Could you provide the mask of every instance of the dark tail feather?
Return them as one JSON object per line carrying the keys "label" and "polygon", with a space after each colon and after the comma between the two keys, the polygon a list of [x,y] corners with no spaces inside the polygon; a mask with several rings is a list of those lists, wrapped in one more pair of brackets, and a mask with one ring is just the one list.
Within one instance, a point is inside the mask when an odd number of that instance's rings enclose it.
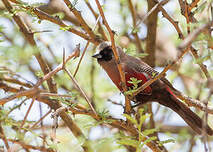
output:
{"label": "dark tail feather", "polygon": [[201,134],[203,129],[203,128],[206,129],[207,134],[209,135],[213,135],[213,131],[209,126],[207,123],[205,127],[204,128],[203,126],[203,122],[201,118],[193,112],[184,104],[171,94],[169,94],[169,98],[165,98],[165,100],[161,102],[160,103],[170,108],[180,115],[184,120],[193,130],[199,134]]}

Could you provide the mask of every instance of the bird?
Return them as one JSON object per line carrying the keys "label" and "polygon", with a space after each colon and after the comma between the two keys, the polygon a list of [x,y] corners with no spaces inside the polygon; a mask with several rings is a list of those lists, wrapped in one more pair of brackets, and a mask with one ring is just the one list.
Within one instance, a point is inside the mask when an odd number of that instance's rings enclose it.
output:
{"label": "bird", "polygon": [[[151,67],[140,59],[129,55],[124,52],[120,46],[116,46],[117,54],[118,52],[119,62],[116,61],[112,48],[111,42],[103,41],[97,47],[97,51],[92,57],[97,59],[97,61],[120,91],[124,94],[121,84],[121,80],[119,71],[117,65],[118,62],[121,66],[125,76],[125,81],[126,87],[131,89],[134,86],[131,82],[132,78],[135,78],[141,82],[137,85],[139,87],[145,83],[158,73],[155,69]],[[133,99],[133,102],[140,104],[144,104],[150,102],[156,102],[171,109],[175,112],[198,134],[202,134],[205,128],[207,135],[213,135],[213,131],[206,122],[205,125],[201,118],[175,96],[174,90],[176,90],[170,82],[164,77],[161,78],[155,81],[150,85],[142,91],[137,94]]]}

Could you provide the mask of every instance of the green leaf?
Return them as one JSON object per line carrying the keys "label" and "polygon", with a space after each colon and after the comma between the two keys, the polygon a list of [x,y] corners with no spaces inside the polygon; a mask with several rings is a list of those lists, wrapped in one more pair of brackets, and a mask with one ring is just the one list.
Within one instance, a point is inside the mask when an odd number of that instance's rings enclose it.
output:
{"label": "green leaf", "polygon": [[155,136],[153,136],[149,138],[144,141],[141,145],[142,148],[145,144],[146,144],[152,141],[157,139],[157,137]]}
{"label": "green leaf", "polygon": [[157,74],[157,72],[152,72],[152,78],[154,78]]}
{"label": "green leaf", "polygon": [[137,120],[132,117],[131,116],[127,114],[123,114],[124,118],[125,117],[132,122],[132,123],[137,125]]}
{"label": "green leaf", "polygon": [[142,132],[143,135],[147,136],[154,133],[158,131],[156,128],[152,128],[154,129],[147,129]]}
{"label": "green leaf", "polygon": [[132,146],[133,147],[137,147],[139,143],[137,140],[127,139],[121,139],[117,141],[118,144]]}
{"label": "green leaf", "polygon": [[140,120],[139,127],[138,125],[139,129],[138,127],[139,131],[142,125],[145,121],[146,119],[150,117],[150,114],[146,114],[148,115],[141,115]]}
{"label": "green leaf", "polygon": [[133,48],[129,47],[130,48],[125,48],[123,49],[126,54],[131,55],[135,54],[136,50],[137,49]]}
{"label": "green leaf", "polygon": [[134,34],[138,32],[139,32],[139,28],[135,27],[137,28],[133,28],[132,33]]}
{"label": "green leaf", "polygon": [[138,91],[136,90],[131,90],[124,92],[124,95],[128,95],[132,96],[134,92]]}
{"label": "green leaf", "polygon": [[[195,63],[198,64],[200,64],[210,59],[211,57],[211,53],[209,53],[209,54],[204,56],[197,59],[195,59]],[[213,53],[212,52],[212,54],[213,54]]]}
{"label": "green leaf", "polygon": [[134,90],[138,88],[138,84],[142,82],[142,80],[138,80],[137,78],[131,77],[130,80],[132,81],[128,81],[128,83],[133,84],[134,88],[132,89]]}
{"label": "green leaf", "polygon": [[138,53],[134,56],[136,57],[143,58],[149,55],[148,53]]}
{"label": "green leaf", "polygon": [[58,19],[63,19],[65,16],[66,15],[62,12],[57,12],[59,13],[55,13],[54,16],[60,18]]}
{"label": "green leaf", "polygon": [[73,26],[70,25],[65,27],[60,27],[60,30],[66,31],[70,30]]}
{"label": "green leaf", "polygon": [[175,143],[175,140],[171,139],[168,139],[164,141],[157,141],[160,146],[163,146],[163,144],[171,143]]}
{"label": "green leaf", "polygon": [[142,108],[140,108],[139,111],[140,116],[142,116],[144,112],[144,109]]}
{"label": "green leaf", "polygon": [[42,71],[37,71],[36,74],[37,77],[42,78],[44,75]]}

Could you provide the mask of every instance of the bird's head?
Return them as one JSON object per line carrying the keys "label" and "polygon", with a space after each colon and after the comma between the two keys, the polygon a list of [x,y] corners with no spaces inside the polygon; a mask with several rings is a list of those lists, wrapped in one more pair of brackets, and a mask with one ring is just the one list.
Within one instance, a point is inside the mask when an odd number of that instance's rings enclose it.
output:
{"label": "bird's head", "polygon": [[[97,48],[97,51],[96,52],[92,57],[96,58],[99,64],[102,65],[106,63],[115,63],[115,59],[112,48],[111,43],[112,42],[110,42],[104,41],[106,42],[102,42]],[[120,58],[122,57],[124,53],[120,47],[116,46],[116,49]]]}

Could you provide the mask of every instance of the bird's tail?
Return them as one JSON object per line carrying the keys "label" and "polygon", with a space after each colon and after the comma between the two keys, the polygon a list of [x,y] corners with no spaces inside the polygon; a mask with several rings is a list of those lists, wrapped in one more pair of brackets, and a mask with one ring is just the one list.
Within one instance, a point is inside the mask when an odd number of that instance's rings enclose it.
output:
{"label": "bird's tail", "polygon": [[180,115],[184,120],[193,130],[199,134],[203,133],[202,132],[202,130],[206,130],[207,134],[209,135],[213,135],[213,131],[206,122],[206,126],[202,126],[205,125],[201,118],[187,107],[185,104],[180,101],[171,93],[170,93],[168,98],[167,99],[166,97],[167,101],[164,100],[162,104],[170,108]]}

